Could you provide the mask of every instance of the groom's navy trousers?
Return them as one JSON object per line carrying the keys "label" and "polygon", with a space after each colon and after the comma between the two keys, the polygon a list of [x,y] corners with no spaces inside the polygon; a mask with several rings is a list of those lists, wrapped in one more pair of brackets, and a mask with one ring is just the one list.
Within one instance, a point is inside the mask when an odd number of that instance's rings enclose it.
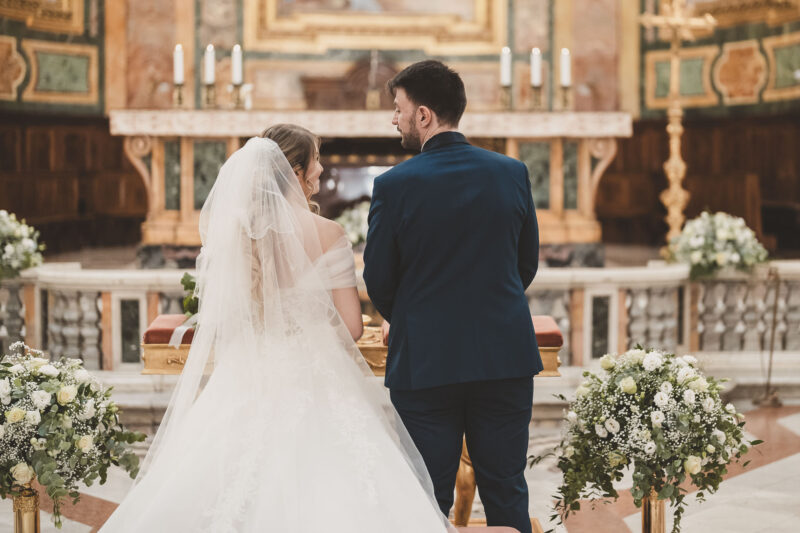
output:
{"label": "groom's navy trousers", "polygon": [[520,161],[470,145],[459,132],[442,132],[427,141],[420,154],[392,168],[374,181],[363,275],[369,296],[380,314],[391,323],[385,382],[395,405],[429,468],[442,512],[449,513],[463,435],[466,439],[489,524],[513,526],[524,533],[530,531],[527,506],[528,494],[523,476],[532,398],[532,379],[542,368],[525,291],[532,281],[538,268],[538,228],[527,169]]}

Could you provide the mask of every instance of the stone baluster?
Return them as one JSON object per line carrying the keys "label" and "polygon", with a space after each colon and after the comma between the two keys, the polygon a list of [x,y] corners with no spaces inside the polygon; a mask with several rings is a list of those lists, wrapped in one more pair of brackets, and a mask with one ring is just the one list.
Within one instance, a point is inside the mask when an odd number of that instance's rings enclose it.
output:
{"label": "stone baluster", "polygon": [[703,312],[700,319],[703,325],[700,337],[700,349],[706,351],[718,351],[721,346],[721,338],[725,328],[721,318],[725,311],[725,300],[726,284],[717,282],[706,282],[702,283],[703,289]]}
{"label": "stone baluster", "polygon": [[62,316],[63,322],[61,331],[64,341],[64,347],[63,356],[73,358],[81,358],[80,331],[80,317],[81,313],[77,291],[63,291],[63,295],[65,302],[65,308]]}
{"label": "stone baluster", "polygon": [[761,350],[761,333],[759,330],[760,312],[758,308],[760,300],[763,304],[764,291],[765,289],[763,285],[753,284],[749,286],[743,304],[743,309],[740,318],[740,326],[738,326],[742,331],[742,349],[746,351],[757,351]]}
{"label": "stone baluster", "polygon": [[49,292],[49,297],[52,303],[49,313],[48,329],[47,333],[48,337],[48,350],[52,359],[58,359],[63,355],[65,342],[63,337],[62,330],[64,323],[63,317],[66,305],[65,297],[58,291],[51,289]]}
{"label": "stone baluster", "polygon": [[743,302],[748,290],[748,284],[739,282],[725,282],[726,290],[723,301],[724,305],[724,310],[720,318],[724,328],[721,340],[721,348],[725,351],[739,351],[742,349],[743,339],[741,328],[737,328],[738,323],[744,306]]}
{"label": "stone baluster", "polygon": [[85,368],[92,370],[99,370],[101,367],[101,349],[99,344],[100,338],[100,316],[98,306],[99,293],[95,292],[82,292],[78,294],[78,304],[80,311],[79,331],[80,335],[80,349]]}
{"label": "stone baluster", "polygon": [[786,287],[787,293],[785,319],[786,326],[785,341],[785,349],[789,351],[796,351],[800,350],[800,282],[787,282]]}
{"label": "stone baluster", "polygon": [[8,297],[5,308],[5,325],[7,333],[6,346],[18,341],[23,340],[24,317],[21,297],[22,283],[15,279],[13,280],[7,280],[4,284],[8,292]]}
{"label": "stone baluster", "polygon": [[629,341],[629,347],[641,344],[645,346],[649,345],[648,330],[648,325],[647,321],[648,317],[647,310],[650,300],[650,298],[647,290],[632,289],[627,291],[626,300],[625,304],[628,314],[628,323],[627,334]]}

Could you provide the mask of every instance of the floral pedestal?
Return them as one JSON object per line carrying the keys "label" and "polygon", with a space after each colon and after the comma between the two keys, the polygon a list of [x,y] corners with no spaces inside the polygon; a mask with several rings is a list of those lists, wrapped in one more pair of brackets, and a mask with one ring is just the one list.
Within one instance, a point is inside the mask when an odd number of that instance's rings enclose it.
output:
{"label": "floral pedestal", "polygon": [[37,492],[29,483],[21,487],[20,495],[13,497],[14,527],[14,533],[40,533],[40,527],[39,497]]}
{"label": "floral pedestal", "polygon": [[665,500],[658,500],[656,492],[651,492],[650,495],[645,497],[642,502],[642,533],[665,533],[666,526],[665,515]]}

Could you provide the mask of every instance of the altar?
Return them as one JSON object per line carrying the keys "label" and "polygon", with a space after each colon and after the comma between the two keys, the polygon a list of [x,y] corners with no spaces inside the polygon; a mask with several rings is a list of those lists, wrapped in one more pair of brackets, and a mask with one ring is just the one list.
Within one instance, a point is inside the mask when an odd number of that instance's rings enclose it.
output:
{"label": "altar", "polygon": [[[362,188],[354,197],[369,198],[371,179],[393,165],[414,155],[399,150],[398,134],[391,124],[391,111],[282,111],[186,110],[110,110],[110,127],[112,135],[124,136],[124,151],[145,185],[148,201],[147,215],[142,227],[142,262],[145,267],[190,266],[192,261],[169,263],[170,254],[199,246],[198,220],[199,212],[222,164],[249,137],[260,134],[267,126],[278,123],[295,123],[310,129],[323,139],[321,161],[326,170],[322,177],[321,200],[346,186],[342,176],[356,168],[364,172]],[[536,112],[516,111],[466,112],[459,129],[472,143],[522,160],[528,166],[538,218],[543,259],[560,266],[603,266],[600,224],[595,215],[595,199],[599,182],[616,154],[617,138],[632,136],[632,122],[629,114],[620,112]],[[393,151],[374,150],[374,142],[397,144]]]}
{"label": "altar", "polygon": [[[155,318],[143,335],[142,344],[144,367],[142,374],[150,375],[165,374],[179,374],[187,360],[194,331],[190,328],[182,335],[180,347],[169,344],[175,330],[186,321],[186,317],[180,314],[168,315],[161,314]],[[557,323],[550,316],[533,316],[532,318],[544,369],[536,377],[560,377],[559,367],[561,362],[557,354],[563,345],[563,337]],[[456,526],[483,525],[480,520],[471,521],[472,506],[476,491],[476,485],[474,472],[465,441],[456,480],[456,496],[453,521]],[[357,344],[365,360],[377,378],[385,375],[386,361],[388,348],[383,345],[381,327],[365,326],[364,334]],[[533,533],[542,533],[542,528],[537,519],[531,518]],[[371,317],[365,315],[364,320],[365,324],[370,323]],[[501,533],[500,528],[489,528],[495,533]]]}

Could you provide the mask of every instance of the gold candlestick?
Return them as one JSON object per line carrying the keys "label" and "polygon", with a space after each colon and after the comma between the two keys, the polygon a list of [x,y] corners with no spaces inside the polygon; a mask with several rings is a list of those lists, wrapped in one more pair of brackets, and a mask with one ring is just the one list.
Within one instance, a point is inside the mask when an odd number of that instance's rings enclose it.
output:
{"label": "gold candlestick", "polygon": [[535,86],[531,85],[531,94],[530,103],[531,109],[538,111],[543,108],[542,86]]}
{"label": "gold candlestick", "polygon": [[232,94],[233,104],[235,109],[244,109],[244,101],[242,97],[242,83],[238,84],[233,84]]}
{"label": "gold candlestick", "polygon": [[215,84],[204,84],[203,86],[202,95],[203,107],[207,109],[213,109],[217,107],[216,96],[216,91]]}
{"label": "gold candlestick", "polygon": [[175,84],[173,88],[173,107],[178,108],[182,108],[184,104],[183,90],[184,84]]}
{"label": "gold candlestick", "polygon": [[561,86],[560,97],[561,95],[561,110],[566,111],[572,109],[572,95],[571,86]]}
{"label": "gold candlestick", "polygon": [[20,487],[20,494],[13,497],[14,529],[14,533],[40,533],[40,524],[39,501],[38,492],[32,488],[30,482]]}
{"label": "gold candlestick", "polygon": [[512,110],[511,86],[501,86],[501,105],[502,109],[507,110]]}

